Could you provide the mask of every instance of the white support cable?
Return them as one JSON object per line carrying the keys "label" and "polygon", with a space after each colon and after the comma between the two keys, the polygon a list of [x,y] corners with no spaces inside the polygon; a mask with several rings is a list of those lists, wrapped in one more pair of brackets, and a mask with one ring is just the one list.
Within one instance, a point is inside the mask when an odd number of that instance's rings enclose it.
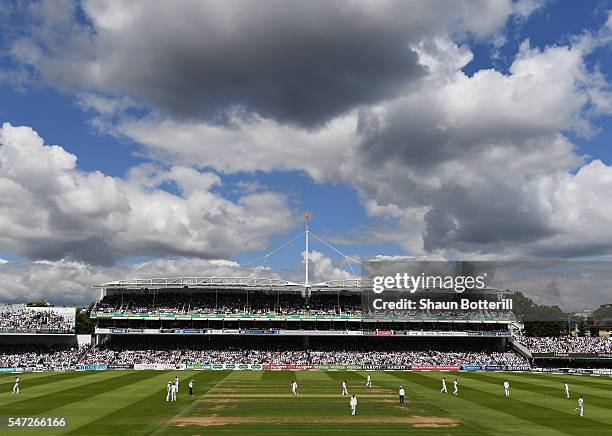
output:
{"label": "white support cable", "polygon": [[353,269],[350,261],[349,261],[345,258],[343,258],[342,261],[342,267],[344,268],[345,263],[347,265],[348,265],[352,275],[352,279],[356,280],[357,278],[355,273]]}
{"label": "white support cable", "polygon": [[328,243],[324,240],[311,231],[310,234],[315,238],[336,252],[345,258],[351,261],[359,264],[363,267],[369,267],[363,263],[362,262],[347,255],[343,253],[330,244]]}
{"label": "white support cable", "polygon": [[264,259],[260,265],[262,269],[265,268],[266,263],[269,258],[269,255],[266,255]]}
{"label": "white support cable", "polygon": [[[315,238],[333,250],[341,256],[350,261],[357,263],[363,267],[372,270],[376,270],[376,268],[372,268],[371,266],[367,265],[360,261],[350,256],[348,256],[326,241],[311,231],[310,234]],[[353,278],[356,279],[357,277],[350,262],[347,263],[353,274]]]}
{"label": "white support cable", "polygon": [[263,269],[261,270],[265,269],[265,266],[267,261],[269,257],[269,255],[265,255],[263,260],[260,264],[255,267],[255,269],[259,268]]}
{"label": "white support cable", "polygon": [[[347,255],[346,255],[324,240],[320,237],[315,234],[311,231],[311,235],[345,258],[353,262],[357,263],[363,267],[364,267],[371,271],[379,271],[379,270],[371,265],[367,265],[360,261]],[[350,262],[349,264],[348,262],[349,266],[350,268]]]}
{"label": "white support cable", "polygon": [[345,258],[346,263],[349,267],[351,271],[352,274],[352,278],[355,279],[357,278],[355,273],[352,267],[351,262],[347,261],[346,260]]}
{"label": "white support cable", "polygon": [[266,259],[280,250],[284,248],[305,234],[307,232],[302,232],[301,234],[297,235],[293,238],[274,250],[250,261],[242,264],[242,266],[246,266],[256,262],[262,259]]}

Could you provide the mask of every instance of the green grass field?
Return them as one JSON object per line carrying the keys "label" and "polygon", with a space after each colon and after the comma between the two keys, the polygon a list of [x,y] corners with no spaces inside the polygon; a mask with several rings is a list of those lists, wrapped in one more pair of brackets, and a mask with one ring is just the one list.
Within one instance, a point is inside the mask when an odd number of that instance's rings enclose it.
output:
{"label": "green grass field", "polygon": [[[96,372],[21,374],[22,392],[18,397],[10,395],[14,378],[11,374],[0,375],[0,413],[1,417],[16,416],[67,417],[68,427],[55,433],[82,434],[293,434],[340,434],[365,435],[379,430],[382,434],[502,434],[541,435],[545,434],[596,435],[612,434],[612,378],[599,377],[506,373],[373,372],[373,388],[365,388],[366,372],[324,372],[198,371],[167,372],[163,371],[108,371]],[[182,384],[177,403],[165,402],[165,384],[179,375]],[[348,380],[349,392],[358,395],[358,416],[351,416],[347,397],[340,396],[342,379]],[[460,382],[460,396],[439,394],[442,376],[447,378],[449,391],[453,390],[451,379],[458,377]],[[0,428],[1,434],[54,434],[48,429],[26,431]],[[579,418],[575,411],[577,395],[585,395],[585,417]],[[397,391],[400,384],[406,388],[406,407],[398,406]],[[568,380],[572,391],[572,400],[563,399],[563,380]],[[504,398],[502,384],[504,377],[511,382],[511,397]],[[300,393],[296,399],[290,394],[291,379],[298,380]],[[187,396],[187,381],[194,379],[194,397]]]}

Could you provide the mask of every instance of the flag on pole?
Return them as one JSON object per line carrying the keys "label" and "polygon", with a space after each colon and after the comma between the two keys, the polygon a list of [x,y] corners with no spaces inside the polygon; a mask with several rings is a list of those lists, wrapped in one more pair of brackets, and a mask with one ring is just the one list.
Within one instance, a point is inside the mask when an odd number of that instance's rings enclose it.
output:
{"label": "flag on pole", "polygon": [[306,210],[305,215],[305,220],[307,224],[309,220],[309,215],[308,210]]}

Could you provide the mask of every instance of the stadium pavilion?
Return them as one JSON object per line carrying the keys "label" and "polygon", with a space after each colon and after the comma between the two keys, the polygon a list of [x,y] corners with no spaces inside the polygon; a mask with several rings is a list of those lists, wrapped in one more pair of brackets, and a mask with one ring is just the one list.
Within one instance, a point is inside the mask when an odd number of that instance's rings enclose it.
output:
{"label": "stadium pavilion", "polygon": [[[373,286],[370,279],[358,279],[332,280],[313,283],[309,281],[308,259],[306,259],[305,278],[301,283],[275,278],[233,277],[187,277],[119,280],[95,286],[101,293],[90,315],[96,321],[95,344],[119,340],[160,340],[184,340],[189,335],[191,343],[205,341],[211,344],[245,346],[259,344],[323,349],[340,345],[363,349],[384,348],[409,348],[417,342],[460,342],[467,345],[475,341],[481,345],[503,349],[513,344],[512,332],[521,328],[511,311],[480,311],[451,313],[447,312],[425,311],[410,313],[371,313],[363,300]],[[441,299],[458,298],[453,290],[428,290],[428,298]],[[505,292],[495,289],[485,289],[480,292],[492,300],[502,300]],[[529,351],[517,344],[518,351],[524,355]],[[305,234],[307,254],[309,232],[307,227]]]}

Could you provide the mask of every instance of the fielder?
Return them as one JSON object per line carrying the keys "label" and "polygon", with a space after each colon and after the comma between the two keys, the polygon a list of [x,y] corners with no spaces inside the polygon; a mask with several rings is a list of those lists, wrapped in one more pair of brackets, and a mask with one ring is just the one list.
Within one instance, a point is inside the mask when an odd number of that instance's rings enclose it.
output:
{"label": "fielder", "polygon": [[171,387],[171,401],[177,401],[177,393],[178,389],[177,384],[172,384]]}
{"label": "fielder", "polygon": [[503,384],[504,390],[504,394],[507,398],[510,394],[510,385],[508,381],[506,380],[505,379]]}
{"label": "fielder", "polygon": [[291,387],[293,396],[297,396],[298,394],[298,386],[296,381],[294,379],[291,384]]}
{"label": "fielder", "polygon": [[579,416],[583,417],[584,415],[584,399],[582,395],[581,395],[578,400],[578,406],[575,410],[579,412]]}
{"label": "fielder", "polygon": [[349,402],[351,410],[351,415],[356,415],[357,401],[357,399],[355,395],[353,394]]}
{"label": "fielder", "polygon": [[399,391],[399,398],[400,406],[404,406],[405,391],[403,387],[404,386],[400,386]]}
{"label": "fielder", "polygon": [[193,396],[193,380],[190,380],[188,387],[189,385],[189,395],[192,396]]}
{"label": "fielder", "polygon": [[453,394],[453,395],[457,396],[459,391],[458,390],[458,381],[456,378],[453,383],[453,389],[454,387]]}
{"label": "fielder", "polygon": [[19,394],[20,392],[20,381],[19,377],[16,377],[14,386],[12,392],[12,394]]}
{"label": "fielder", "polygon": [[368,373],[367,377],[367,381],[365,386],[368,387],[372,387],[372,385],[371,374]]}
{"label": "fielder", "polygon": [[346,386],[346,382],[345,379],[342,383],[342,393],[343,397],[344,395],[348,395],[347,384]]}
{"label": "fielder", "polygon": [[175,378],[175,383],[174,381],[176,388],[177,393],[179,389],[179,379],[177,375]]}
{"label": "fielder", "polygon": [[444,377],[442,380],[442,388],[440,392],[445,394],[446,392],[447,394],[447,390],[446,381]]}
{"label": "fielder", "polygon": [[166,392],[166,401],[170,401],[171,399],[172,383],[170,382],[167,383]]}
{"label": "fielder", "polygon": [[568,382],[564,382],[565,397],[566,399],[570,399],[570,395],[569,386],[567,383]]}

